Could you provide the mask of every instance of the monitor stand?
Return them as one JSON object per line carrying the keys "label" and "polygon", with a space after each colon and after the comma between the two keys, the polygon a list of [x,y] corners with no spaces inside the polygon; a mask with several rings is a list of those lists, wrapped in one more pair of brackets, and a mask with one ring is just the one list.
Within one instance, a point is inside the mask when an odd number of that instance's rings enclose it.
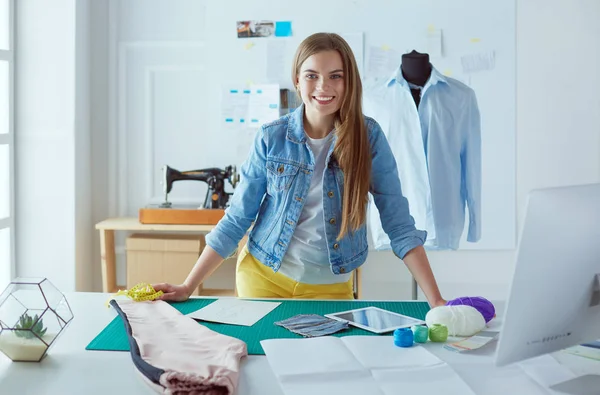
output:
{"label": "monitor stand", "polygon": [[600,375],[592,374],[587,375],[583,375],[551,386],[548,388],[561,393],[572,395],[587,395],[598,394],[600,387]]}

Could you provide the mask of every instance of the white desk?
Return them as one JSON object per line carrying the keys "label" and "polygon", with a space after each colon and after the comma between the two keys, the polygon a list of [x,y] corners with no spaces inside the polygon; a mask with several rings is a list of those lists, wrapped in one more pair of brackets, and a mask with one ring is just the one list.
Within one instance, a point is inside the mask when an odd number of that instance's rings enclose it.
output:
{"label": "white desk", "polygon": [[[0,391],[1,395],[24,394],[84,394],[88,395],[123,394],[149,394],[153,393],[139,377],[132,363],[129,352],[86,351],[85,347],[116,315],[114,309],[104,307],[109,294],[93,293],[74,293],[66,295],[74,314],[74,320],[41,363],[13,363],[0,352]],[[439,344],[427,343],[428,349],[451,365],[476,394],[485,395],[515,394],[526,395],[549,394],[533,381],[517,366],[495,368],[492,361],[495,344],[467,354],[458,354],[445,350]],[[250,356],[242,361],[238,395],[283,395],[265,356]],[[600,362],[557,352],[554,357],[576,374],[591,373],[600,374]]]}

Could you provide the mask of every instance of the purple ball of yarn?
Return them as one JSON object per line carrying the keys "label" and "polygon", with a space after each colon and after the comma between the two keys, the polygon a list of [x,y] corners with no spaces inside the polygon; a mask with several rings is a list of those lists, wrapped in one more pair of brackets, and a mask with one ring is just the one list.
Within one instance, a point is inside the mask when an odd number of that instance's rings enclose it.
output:
{"label": "purple ball of yarn", "polygon": [[490,321],[494,318],[495,314],[495,308],[493,304],[488,300],[482,297],[460,297],[455,299],[451,300],[446,303],[447,306],[462,305],[467,305],[473,307],[481,313],[484,318],[486,323]]}

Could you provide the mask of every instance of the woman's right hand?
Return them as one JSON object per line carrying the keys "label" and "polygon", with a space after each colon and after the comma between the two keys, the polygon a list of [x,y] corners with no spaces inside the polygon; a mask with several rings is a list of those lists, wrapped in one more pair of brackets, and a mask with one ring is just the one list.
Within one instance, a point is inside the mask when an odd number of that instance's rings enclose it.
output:
{"label": "woman's right hand", "polygon": [[189,289],[186,284],[174,285],[166,283],[153,284],[155,291],[162,291],[163,295],[158,299],[165,301],[173,301],[180,302],[184,301],[188,299],[192,293]]}

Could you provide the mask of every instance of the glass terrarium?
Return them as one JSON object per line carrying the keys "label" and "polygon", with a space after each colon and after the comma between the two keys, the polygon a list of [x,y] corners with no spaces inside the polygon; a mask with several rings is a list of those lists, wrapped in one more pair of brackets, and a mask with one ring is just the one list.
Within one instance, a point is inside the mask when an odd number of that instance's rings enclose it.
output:
{"label": "glass terrarium", "polygon": [[46,278],[17,278],[9,284],[0,296],[0,350],[13,361],[41,361],[55,342],[60,334],[65,330],[73,318],[73,313],[64,295]]}

